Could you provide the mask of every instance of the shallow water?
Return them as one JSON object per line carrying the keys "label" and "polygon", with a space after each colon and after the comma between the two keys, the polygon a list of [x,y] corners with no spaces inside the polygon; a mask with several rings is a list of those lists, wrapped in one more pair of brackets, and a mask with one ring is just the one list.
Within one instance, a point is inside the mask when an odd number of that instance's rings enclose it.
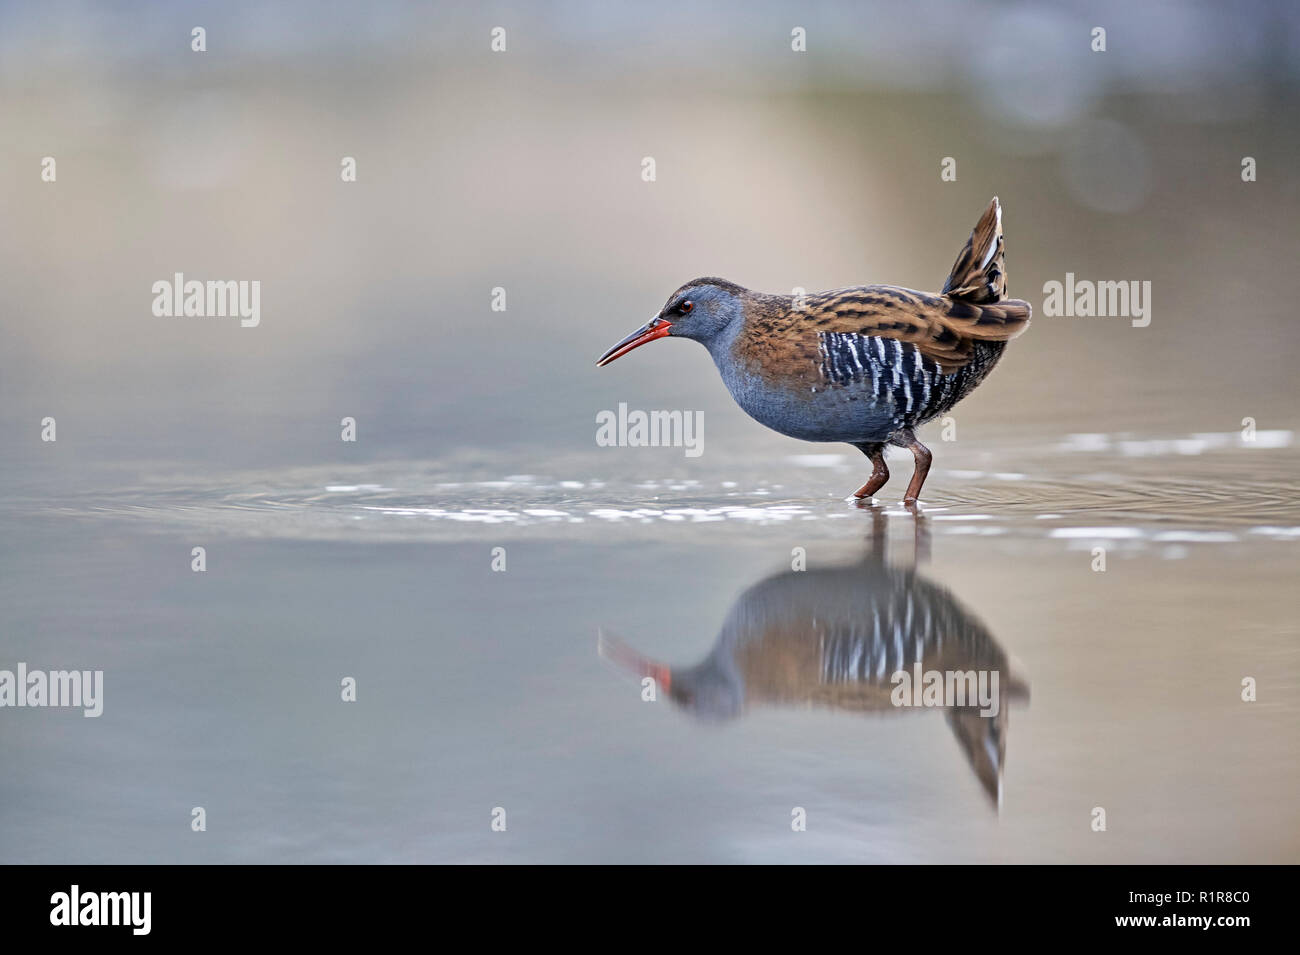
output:
{"label": "shallow water", "polygon": [[[858,508],[839,497],[862,477],[862,461],[833,452],[765,462],[768,482],[726,478],[722,469],[754,474],[714,455],[689,478],[633,476],[628,455],[557,463],[554,474],[512,474],[503,464],[419,462],[189,475],[145,465],[101,469],[76,492],[27,474],[5,512],[1,620],[11,658],[32,668],[104,670],[104,715],[88,720],[74,710],[8,709],[0,756],[12,768],[0,782],[0,855],[11,862],[563,860],[834,861],[1296,861],[1296,688],[1300,681],[1293,596],[1300,518],[1287,486],[1300,457],[1293,436],[1281,431],[1248,443],[1232,435],[1091,435],[1031,447],[941,447],[919,517],[894,504]],[[1025,685],[996,722],[883,706],[868,674],[897,667],[935,626],[950,638],[948,661],[995,660]],[[643,703],[638,655],[667,662],[681,692],[691,665],[743,660],[741,684]],[[836,640],[840,671],[860,674],[837,689],[802,662],[811,652],[830,667]],[[194,545],[207,548],[207,572],[190,571]],[[190,832],[192,807],[207,810],[207,832]],[[340,701],[340,680],[357,679],[357,702]],[[1258,702],[1240,701],[1242,678],[1257,680]],[[507,832],[490,831],[493,808],[506,809]],[[807,810],[807,832],[790,830],[794,807]],[[1108,831],[1089,829],[1096,806],[1106,808]],[[1015,461],[1015,472],[981,468],[984,460]],[[504,548],[505,571],[493,571],[494,548]]]}

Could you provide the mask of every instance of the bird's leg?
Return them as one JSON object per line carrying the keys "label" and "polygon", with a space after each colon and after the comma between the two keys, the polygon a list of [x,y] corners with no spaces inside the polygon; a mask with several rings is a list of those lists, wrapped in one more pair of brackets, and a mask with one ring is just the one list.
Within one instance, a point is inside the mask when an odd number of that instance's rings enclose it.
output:
{"label": "bird's leg", "polygon": [[904,505],[914,505],[918,500],[920,491],[926,479],[932,460],[932,453],[916,437],[909,427],[897,433],[890,440],[890,444],[913,451],[915,461],[915,470],[906,492],[904,500]]}
{"label": "bird's leg", "polygon": [[889,472],[885,463],[883,451],[884,445],[879,443],[854,445],[870,459],[873,465],[873,470],[869,481],[852,495],[859,500],[873,496],[889,479]]}

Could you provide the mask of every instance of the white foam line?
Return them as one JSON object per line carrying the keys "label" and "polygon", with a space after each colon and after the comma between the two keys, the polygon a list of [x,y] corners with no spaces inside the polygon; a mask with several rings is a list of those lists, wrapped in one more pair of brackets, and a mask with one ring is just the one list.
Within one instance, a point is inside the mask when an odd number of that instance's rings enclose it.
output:
{"label": "white foam line", "polygon": [[1090,538],[1132,539],[1139,539],[1143,537],[1142,531],[1136,528],[1126,527],[1082,527],[1078,528],[1058,528],[1050,531],[1049,538],[1085,539]]}

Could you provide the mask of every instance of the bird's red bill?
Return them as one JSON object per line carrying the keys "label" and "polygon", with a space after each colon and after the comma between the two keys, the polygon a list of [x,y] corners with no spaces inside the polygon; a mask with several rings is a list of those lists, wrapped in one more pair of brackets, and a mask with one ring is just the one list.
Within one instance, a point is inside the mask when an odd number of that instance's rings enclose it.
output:
{"label": "bird's red bill", "polygon": [[656,317],[605,352],[597,362],[597,367],[601,367],[629,352],[647,343],[668,335],[672,324]]}

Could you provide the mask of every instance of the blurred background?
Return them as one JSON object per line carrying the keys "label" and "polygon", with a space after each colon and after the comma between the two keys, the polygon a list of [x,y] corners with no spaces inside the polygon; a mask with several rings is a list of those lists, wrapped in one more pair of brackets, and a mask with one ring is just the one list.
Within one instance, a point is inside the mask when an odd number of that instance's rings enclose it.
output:
{"label": "blurred background", "polygon": [[[5,289],[1,415],[9,434],[25,435],[48,413],[61,421],[60,454],[256,464],[334,460],[341,416],[357,417],[363,439],[344,450],[355,458],[427,457],[487,447],[516,450],[528,472],[539,449],[591,451],[595,411],[617,404],[705,409],[712,441],[787,448],[734,409],[702,349],[672,343],[601,373],[593,358],[657,310],[674,288],[697,275],[718,275],[774,293],[876,282],[936,290],[991,195],[1005,205],[1010,293],[1032,302],[1038,319],[962,421],[1030,427],[1077,416],[1080,431],[1141,427],[1229,431],[1250,414],[1264,427],[1294,411],[1298,331],[1284,283],[1297,254],[1296,104],[1300,57],[1300,14],[1292,4],[965,3],[649,4],[55,4],[4,4],[0,34]],[[180,270],[192,277],[261,280],[263,324],[153,317],[151,284]],[[1153,324],[1043,317],[1043,283],[1077,278],[1151,281]],[[10,440],[10,460],[48,459],[39,443]],[[358,182],[340,181],[341,157],[357,158]],[[57,158],[58,183],[40,181],[43,156]],[[190,51],[192,26],[206,27],[207,53]],[[507,52],[489,51],[492,27],[506,28]],[[490,311],[492,288],[507,289],[507,312]],[[1242,157],[1258,160],[1258,181],[1242,182]],[[807,53],[791,52],[793,27],[807,30]],[[656,158],[657,182],[641,181],[642,157]],[[940,182],[943,157],[956,159],[956,182]],[[1106,52],[1092,52],[1092,27],[1106,28]]]}
{"label": "blurred background", "polygon": [[[0,858],[6,861],[767,860],[1297,861],[1295,541],[1297,323],[1290,284],[1299,250],[1300,7],[1286,3],[908,3],[159,3],[0,3],[0,436],[0,665],[104,667],[106,715],[0,712]],[[957,409],[958,441],[935,441],[930,571],[1030,672],[1032,704],[1012,714],[1001,822],[937,719],[855,721],[829,713],[760,716],[720,731],[642,703],[595,655],[596,628],[612,626],[653,656],[691,662],[706,654],[736,596],[804,548],[824,562],[858,560],[869,528],[840,500],[867,475],[852,448],[800,444],[755,425],[731,402],[703,348],[664,342],[599,371],[593,361],[692,277],[715,274],[769,293],[880,282],[936,291],[990,196],[1003,204],[1010,294],[1032,302],[1036,318],[985,385]],[[595,446],[595,414],[619,406],[703,410],[706,454]],[[185,277],[261,281],[261,323],[153,316],[153,282]],[[1069,274],[1085,280],[1151,282],[1151,323],[1043,315],[1044,284]],[[815,835],[790,848],[789,805],[819,806]],[[487,810],[502,803],[522,810],[510,838],[489,842]],[[205,840],[188,829],[190,806],[207,804],[221,834]],[[1087,829],[1098,803],[1123,820],[1108,844]],[[359,675],[365,706],[338,703],[339,674]],[[1254,710],[1237,700],[1243,674],[1268,687]],[[890,534],[912,548],[911,516],[889,509]],[[206,579],[188,570],[195,543],[213,554]],[[490,573],[491,546],[509,547],[510,571]],[[1095,545],[1112,554],[1107,574],[1088,568]],[[57,443],[39,440],[44,416],[57,418]],[[358,441],[340,442],[342,417],[356,418]],[[356,158],[357,182],[340,180],[342,158]]]}

